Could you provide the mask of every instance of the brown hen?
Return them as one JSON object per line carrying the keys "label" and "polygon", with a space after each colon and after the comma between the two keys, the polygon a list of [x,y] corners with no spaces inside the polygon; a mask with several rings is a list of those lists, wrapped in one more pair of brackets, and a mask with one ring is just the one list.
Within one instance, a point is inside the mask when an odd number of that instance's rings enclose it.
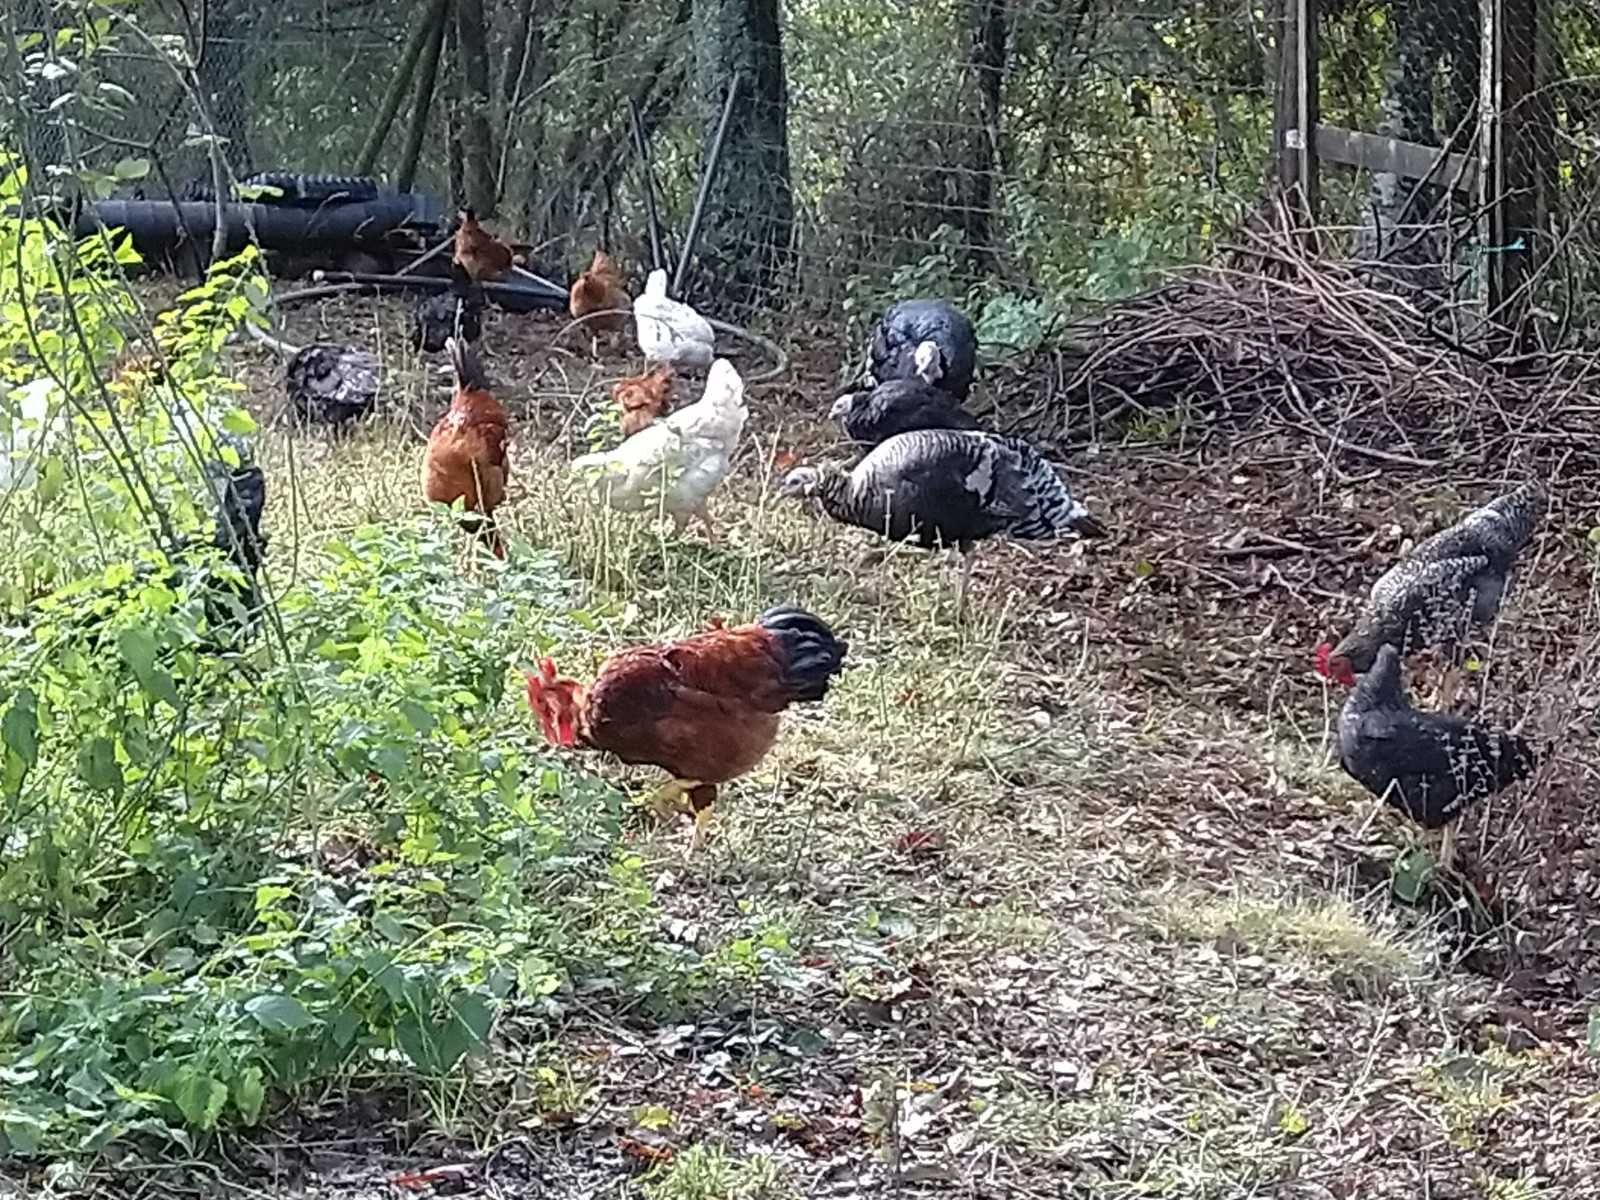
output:
{"label": "brown hen", "polygon": [[616,336],[626,328],[633,300],[627,292],[620,272],[609,255],[597,247],[589,268],[580,274],[571,286],[569,297],[569,312],[574,320],[589,318],[585,323],[589,332],[592,356],[598,357],[598,338],[603,332],[614,345]]}
{"label": "brown hen", "polygon": [[674,370],[670,364],[662,364],[642,374],[621,379],[613,388],[613,398],[621,410],[620,428],[623,438],[631,437],[667,413],[672,406]]}
{"label": "brown hen", "polygon": [[511,248],[488,232],[478,221],[473,209],[466,208],[460,211],[454,242],[454,262],[461,265],[473,282],[497,281],[504,278],[512,268],[514,257]]}
{"label": "brown hen", "polygon": [[430,434],[422,468],[422,487],[427,500],[448,505],[461,500],[467,512],[474,515],[463,519],[463,527],[485,538],[496,557],[504,557],[504,545],[492,517],[504,498],[509,472],[509,421],[506,411],[489,391],[478,357],[462,342],[450,337],[445,344],[455,376],[456,389],[449,408],[438,421]]}

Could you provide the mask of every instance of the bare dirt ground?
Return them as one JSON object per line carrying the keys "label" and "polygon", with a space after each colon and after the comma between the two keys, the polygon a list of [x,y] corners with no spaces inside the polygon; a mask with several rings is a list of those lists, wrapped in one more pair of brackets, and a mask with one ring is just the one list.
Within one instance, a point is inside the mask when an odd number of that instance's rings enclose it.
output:
{"label": "bare dirt ground", "polygon": [[[1072,486],[1115,530],[1107,543],[1049,549],[985,546],[975,579],[976,613],[954,620],[949,566],[775,503],[768,494],[774,452],[845,459],[824,417],[848,346],[802,341],[788,378],[754,392],[746,456],[716,504],[727,562],[669,542],[642,550],[680,571],[760,572],[748,594],[794,593],[848,630],[859,672],[820,712],[795,715],[772,761],[729,793],[708,852],[686,861],[682,828],[638,832],[667,942],[703,948],[742,935],[749,980],[666,1024],[599,982],[540,1012],[508,1016],[468,1086],[443,1094],[310,1096],[200,1161],[103,1163],[86,1184],[103,1195],[604,1197],[837,1196],[1413,1198],[1578,1197],[1600,1190],[1600,1127],[1590,1006],[1599,987],[1594,791],[1594,494],[1582,479],[1566,480],[1476,686],[1474,706],[1498,720],[1522,720],[1557,752],[1538,780],[1464,822],[1465,884],[1410,907],[1393,899],[1389,865],[1415,835],[1327,763],[1327,729],[1338,702],[1309,669],[1311,652],[1404,543],[1497,491],[1509,476],[1502,462],[1429,473],[1340,457],[1263,417],[1235,429],[1140,428],[1065,457]],[[549,347],[556,318],[494,316],[484,335],[488,366],[518,420],[517,521],[558,547],[569,491],[560,471],[586,415],[630,364]],[[397,440],[401,482],[351,479],[351,510],[409,486],[423,431],[449,397],[403,346],[403,304],[351,298],[289,312],[288,340],[345,339],[380,349],[387,376],[380,427],[334,447],[300,434],[301,468],[372,462],[367,443]],[[253,346],[239,351],[252,409],[269,419],[281,402],[281,363]],[[1008,374],[1002,413],[1021,410],[1027,372]],[[690,602],[651,587],[637,600],[661,611]],[[711,599],[746,594],[713,581],[690,590]]]}

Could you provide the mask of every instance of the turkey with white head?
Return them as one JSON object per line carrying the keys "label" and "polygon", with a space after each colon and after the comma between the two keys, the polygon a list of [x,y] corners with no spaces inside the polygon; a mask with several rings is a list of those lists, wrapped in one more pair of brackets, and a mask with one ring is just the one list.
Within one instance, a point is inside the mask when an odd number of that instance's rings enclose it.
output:
{"label": "turkey with white head", "polygon": [[977,341],[974,327],[966,315],[949,302],[938,299],[914,299],[897,302],[886,311],[875,326],[868,348],[869,376],[876,385],[895,379],[918,379],[949,392],[959,402],[968,398],[976,367]]}
{"label": "turkey with white head", "polygon": [[893,540],[913,540],[924,548],[957,547],[962,558],[957,607],[963,607],[975,542],[997,535],[1026,540],[1050,540],[1070,535],[1105,537],[1106,530],[1071,493],[1049,462],[1023,439],[976,431],[929,429],[896,434],[875,447],[847,474],[831,467],[799,467],[787,474],[779,490],[782,496],[812,498],[835,520],[877,532]]}

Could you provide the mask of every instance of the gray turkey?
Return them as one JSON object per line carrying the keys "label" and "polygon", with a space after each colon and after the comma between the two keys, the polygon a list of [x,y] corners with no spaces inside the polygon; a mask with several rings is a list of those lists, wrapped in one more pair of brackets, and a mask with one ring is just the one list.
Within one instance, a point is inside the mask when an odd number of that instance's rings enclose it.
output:
{"label": "gray turkey", "polygon": [[1529,776],[1537,766],[1535,752],[1525,740],[1510,733],[1488,730],[1453,715],[1420,712],[1413,708],[1401,689],[1401,657],[1398,648],[1386,642],[1347,699],[1338,720],[1338,754],[1343,769],[1376,796],[1400,810],[1428,830],[1443,830],[1438,862],[1447,869],[1453,855],[1453,822],[1469,806]]}
{"label": "gray turkey", "polygon": [[372,353],[346,345],[314,344],[297,351],[286,366],[285,385],[292,412],[299,423],[329,425],[339,428],[374,411],[379,386],[379,361]]}
{"label": "gray turkey", "polygon": [[460,264],[452,263],[450,283],[448,289],[419,299],[413,309],[410,336],[413,349],[431,353],[443,350],[447,339],[453,336],[468,344],[477,342],[481,334],[481,314],[485,304],[482,286],[472,281]]}
{"label": "gray turkey", "polygon": [[1457,523],[1428,538],[1377,580],[1353,628],[1335,645],[1321,644],[1315,653],[1318,673],[1347,687],[1355,684],[1355,676],[1370,669],[1382,645],[1393,644],[1403,655],[1438,645],[1452,658],[1459,654],[1468,624],[1487,626],[1494,621],[1509,586],[1516,557],[1529,541],[1546,505],[1547,494],[1543,484],[1531,481],[1469,513]]}
{"label": "gray turkey", "polygon": [[1105,536],[1106,530],[1071,493],[1050,464],[1027,441],[990,433],[939,429],[915,431],[894,435],[873,449],[847,475],[835,468],[797,467],[786,476],[779,491],[784,496],[814,498],[833,519],[880,533],[893,540],[914,540],[923,548],[956,547],[962,556],[957,608],[963,606],[976,541],[999,535],[1025,540],[1050,540],[1072,533],[1088,537]]}
{"label": "gray turkey", "polygon": [[[916,299],[897,302],[880,317],[868,345],[870,379],[876,385],[892,380],[920,378],[923,382],[941,387],[959,401],[965,401],[970,391],[976,367],[977,340],[971,320],[952,304],[940,299]],[[927,343],[931,349],[918,350]]]}
{"label": "gray turkey", "polygon": [[979,422],[963,409],[955,398],[941,388],[916,380],[899,379],[881,383],[869,391],[850,392],[838,398],[830,410],[830,417],[838,421],[845,434],[854,441],[869,446],[875,446],[897,434],[925,429],[979,430]]}

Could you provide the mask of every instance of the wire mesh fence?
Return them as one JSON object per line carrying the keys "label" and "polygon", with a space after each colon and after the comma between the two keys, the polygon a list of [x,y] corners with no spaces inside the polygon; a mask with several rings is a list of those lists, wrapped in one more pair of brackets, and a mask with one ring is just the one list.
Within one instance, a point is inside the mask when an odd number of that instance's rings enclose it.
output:
{"label": "wire mesh fence", "polygon": [[1323,220],[1348,236],[1338,243],[1360,259],[1383,262],[1388,281],[1470,312],[1512,322],[1550,312],[1555,291],[1576,294],[1600,255],[1590,214],[1595,193],[1596,91],[1600,21],[1591,5],[1571,0],[1498,0],[1480,5],[1449,0],[1398,0],[1378,4],[1325,0],[1308,6],[1317,23],[1313,78],[1319,103],[1315,148],[1323,164],[1317,193]]}
{"label": "wire mesh fence", "polygon": [[[654,258],[653,213],[669,260],[681,251],[730,88],[737,89],[706,198],[689,294],[716,307],[798,307],[833,315],[869,310],[889,293],[936,290],[992,307],[995,322],[1026,326],[1073,302],[1129,293],[1167,265],[1210,258],[1260,196],[1274,166],[1273,118],[1283,121],[1284,21],[1301,14],[1313,28],[1313,148],[1321,157],[1318,219],[1339,231],[1332,248],[1387,263],[1404,283],[1455,301],[1486,298],[1486,268],[1514,256],[1528,296],[1556,282],[1583,293],[1600,254],[1594,211],[1600,18],[1585,0],[1273,0],[1263,8],[1233,0],[936,0],[695,0],[423,0],[287,1],[274,7],[215,0],[197,10],[158,5],[115,23],[117,46],[100,69],[128,97],[112,138],[86,121],[76,150],[111,161],[146,152],[153,164],[145,195],[180,194],[210,180],[209,129],[238,177],[260,170],[374,174],[493,212],[500,227],[531,244],[534,264],[552,278],[580,268],[598,243],[639,267]],[[35,0],[22,19],[59,30],[63,6]]]}

